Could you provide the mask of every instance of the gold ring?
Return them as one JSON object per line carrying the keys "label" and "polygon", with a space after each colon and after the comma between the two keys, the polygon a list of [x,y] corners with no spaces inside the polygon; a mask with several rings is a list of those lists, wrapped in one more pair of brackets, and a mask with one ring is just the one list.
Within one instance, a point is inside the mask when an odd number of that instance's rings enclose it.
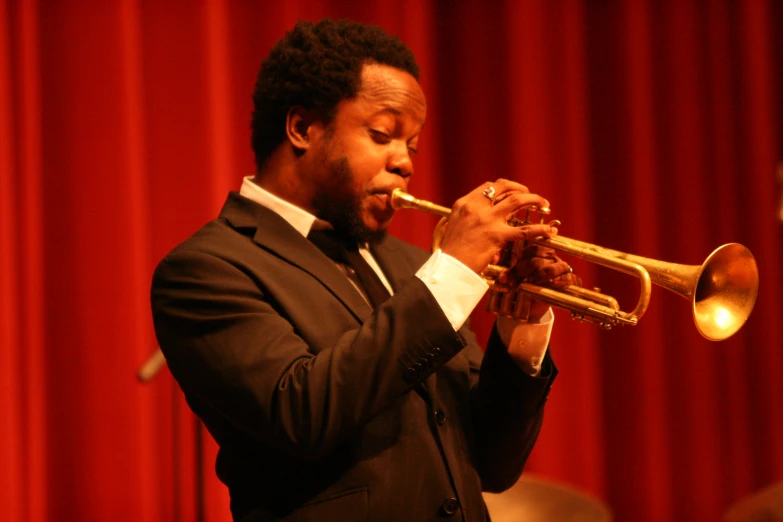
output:
{"label": "gold ring", "polygon": [[485,189],[482,193],[482,195],[488,199],[494,204],[496,193],[494,186],[489,186],[489,187]]}

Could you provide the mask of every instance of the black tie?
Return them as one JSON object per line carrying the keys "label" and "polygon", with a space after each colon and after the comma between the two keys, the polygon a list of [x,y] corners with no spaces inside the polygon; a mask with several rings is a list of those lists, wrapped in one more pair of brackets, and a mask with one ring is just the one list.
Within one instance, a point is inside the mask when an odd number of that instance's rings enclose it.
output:
{"label": "black tie", "polygon": [[311,230],[307,238],[332,260],[345,265],[349,268],[349,275],[355,275],[354,281],[364,290],[374,309],[390,298],[390,294],[376,273],[359,252],[357,243],[346,239],[331,230]]}

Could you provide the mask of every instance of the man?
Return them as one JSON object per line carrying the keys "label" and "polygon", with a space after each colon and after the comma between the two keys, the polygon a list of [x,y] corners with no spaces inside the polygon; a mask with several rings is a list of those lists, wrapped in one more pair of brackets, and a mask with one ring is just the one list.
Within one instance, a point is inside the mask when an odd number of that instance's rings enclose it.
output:
{"label": "man", "polygon": [[[379,28],[345,21],[314,24],[301,22],[281,40],[263,63],[254,94],[253,139],[258,173],[244,180],[239,194],[231,193],[219,217],[175,249],[158,265],[152,285],[152,307],[157,336],[171,369],[194,412],[201,417],[220,447],[216,468],[219,477],[229,488],[234,520],[349,521],[419,521],[451,516],[468,521],[487,520],[481,490],[502,491],[515,483],[538,434],[547,393],[556,372],[546,351],[553,318],[545,305],[534,304],[528,324],[500,319],[484,355],[464,323],[488,287],[479,275],[507,242],[556,234],[550,226],[509,227],[506,219],[525,206],[549,203],[511,180],[483,184],[455,203],[440,249],[431,256],[384,233],[394,213],[389,201],[392,190],[407,187],[426,114],[426,100],[417,80],[419,70],[409,49]],[[525,261],[503,278],[525,277],[571,282],[569,266],[541,249],[526,249]]]}

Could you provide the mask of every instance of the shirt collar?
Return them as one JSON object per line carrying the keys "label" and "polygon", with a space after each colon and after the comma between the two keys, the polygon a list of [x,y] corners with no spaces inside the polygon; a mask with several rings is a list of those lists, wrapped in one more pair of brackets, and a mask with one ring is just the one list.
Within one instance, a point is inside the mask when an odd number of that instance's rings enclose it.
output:
{"label": "shirt collar", "polygon": [[275,212],[285,219],[288,223],[304,236],[308,235],[317,217],[285,200],[284,200],[261,187],[253,181],[253,176],[248,176],[243,178],[240,194],[245,197]]}

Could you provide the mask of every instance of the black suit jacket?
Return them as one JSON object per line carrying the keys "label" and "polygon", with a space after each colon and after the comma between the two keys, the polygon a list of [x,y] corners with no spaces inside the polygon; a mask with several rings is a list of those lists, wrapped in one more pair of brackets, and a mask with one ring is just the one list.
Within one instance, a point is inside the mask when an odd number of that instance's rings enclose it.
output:
{"label": "black suit jacket", "polygon": [[494,332],[484,355],[467,327],[456,333],[426,286],[414,274],[429,255],[390,236],[371,250],[395,290],[392,298],[373,311],[335,264],[277,214],[235,193],[231,193],[218,219],[208,224],[164,258],[155,272],[152,288],[152,306],[156,335],[173,373],[194,412],[201,417],[220,446],[216,467],[219,478],[229,487],[235,520],[348,521],[419,521],[448,516],[473,521],[487,518],[480,490],[501,491],[515,483],[540,429],[543,404],[556,371],[547,358],[543,377],[531,378],[515,366]]}

